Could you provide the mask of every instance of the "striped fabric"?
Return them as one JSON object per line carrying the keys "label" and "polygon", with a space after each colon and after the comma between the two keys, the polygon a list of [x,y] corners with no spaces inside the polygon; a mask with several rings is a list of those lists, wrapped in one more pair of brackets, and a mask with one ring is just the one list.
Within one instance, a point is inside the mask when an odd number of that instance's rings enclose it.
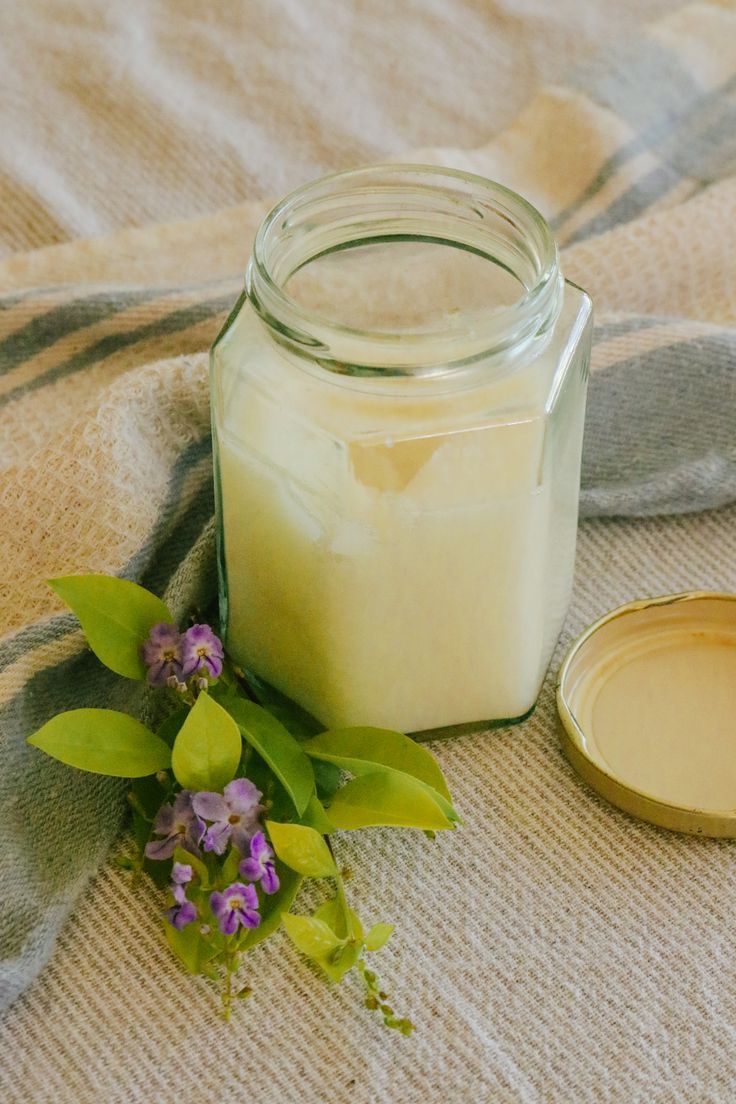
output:
{"label": "striped fabric", "polygon": [[[60,610],[43,579],[63,572],[99,570],[138,580],[165,596],[177,614],[207,606],[213,594],[212,502],[206,350],[238,294],[240,245],[258,222],[263,206],[245,204],[216,216],[43,250],[0,263],[0,520],[4,543],[0,598],[0,826],[0,1004],[12,1002],[46,962],[66,917],[118,831],[123,809],[120,785],[59,767],[25,745],[23,738],[61,708],[102,705],[146,710],[138,691],[105,674],[83,646],[74,618]],[[684,9],[572,73],[567,83],[540,92],[511,128],[477,151],[425,149],[403,158],[462,167],[500,180],[529,197],[549,218],[562,245],[565,274],[594,295],[597,320],[583,469],[582,512],[586,516],[673,514],[720,506],[736,499],[736,16],[730,4],[703,4]]]}

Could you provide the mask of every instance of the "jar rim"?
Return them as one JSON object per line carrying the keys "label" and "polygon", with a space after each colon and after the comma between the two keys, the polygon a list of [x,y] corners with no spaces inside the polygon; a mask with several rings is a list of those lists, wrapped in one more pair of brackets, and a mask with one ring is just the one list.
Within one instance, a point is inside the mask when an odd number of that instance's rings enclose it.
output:
{"label": "jar rim", "polygon": [[[513,361],[549,335],[562,303],[562,283],[557,246],[546,220],[533,205],[512,190],[485,177],[461,170],[423,164],[391,163],[331,174],[298,187],[275,205],[259,225],[246,273],[246,292],[258,315],[279,342],[333,370],[349,375],[400,376],[437,376],[475,364],[479,359]],[[313,247],[320,235],[313,229],[316,216],[329,221],[331,209],[339,209],[339,201],[349,198],[375,203],[385,197],[389,213],[393,196],[413,196],[427,204],[422,216],[430,228],[434,218],[443,223],[443,243],[450,245],[476,240],[482,246],[500,242],[502,233],[515,235],[513,253],[524,272],[511,271],[525,290],[513,303],[495,307],[473,325],[472,338],[458,323],[441,330],[392,332],[355,328],[305,307],[284,288],[293,273],[325,252]],[[331,237],[334,248],[345,248],[357,238],[349,223],[339,225],[336,218]],[[360,245],[380,234],[367,234],[361,222]],[[471,251],[493,259],[479,248],[464,244]],[[290,261],[285,243],[293,247]]]}

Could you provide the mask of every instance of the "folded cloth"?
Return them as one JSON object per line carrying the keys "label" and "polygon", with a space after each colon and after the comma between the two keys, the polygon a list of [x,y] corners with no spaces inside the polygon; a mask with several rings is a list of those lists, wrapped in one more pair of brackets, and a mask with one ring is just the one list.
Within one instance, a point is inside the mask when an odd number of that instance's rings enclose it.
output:
{"label": "folded cloth", "polygon": [[[210,443],[205,352],[239,292],[244,247],[265,207],[248,204],[193,221],[119,233],[109,238],[57,246],[8,259],[0,265],[0,523],[5,543],[0,591],[0,820],[0,1003],[7,1006],[42,967],[75,900],[101,861],[122,819],[121,785],[62,767],[26,745],[25,737],[62,708],[104,705],[144,710],[139,691],[110,678],[85,648],[78,626],[45,585],[44,579],[69,572],[104,571],[135,579],[164,595],[177,616],[210,602],[214,583]],[[424,149],[402,159],[456,166],[495,178],[528,197],[549,219],[561,243],[564,274],[593,295],[597,317],[583,467],[582,514],[644,516],[700,510],[736,500],[736,115],[732,99],[736,78],[736,13],[727,5],[703,4],[684,9],[572,73],[566,85],[541,92],[510,128],[478,151]]]}

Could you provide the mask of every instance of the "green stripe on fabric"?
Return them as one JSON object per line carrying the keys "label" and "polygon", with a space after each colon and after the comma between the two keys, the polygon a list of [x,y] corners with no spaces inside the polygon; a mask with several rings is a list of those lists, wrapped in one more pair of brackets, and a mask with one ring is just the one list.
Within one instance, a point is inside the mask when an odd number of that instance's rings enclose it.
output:
{"label": "green stripe on fabric", "polygon": [[[668,110],[654,117],[651,125],[625,143],[605,161],[594,178],[580,193],[573,202],[549,220],[551,228],[557,231],[587,203],[596,196],[622,166],[643,152],[663,150],[663,155],[676,169],[683,164],[681,157],[686,156],[681,152],[695,145],[697,135],[704,129],[710,134],[713,124],[713,115],[723,110],[724,98],[730,95],[736,85],[736,75],[711,92],[698,95],[690,105],[675,116]],[[595,98],[594,92],[581,81],[581,91]],[[680,174],[689,175],[680,167]]]}
{"label": "green stripe on fabric", "polygon": [[[0,375],[7,373],[65,336],[96,324],[138,305],[177,296],[194,295],[207,291],[231,288],[234,297],[240,284],[236,277],[227,277],[195,284],[185,284],[167,287],[109,288],[89,294],[69,298],[34,317],[0,341]],[[16,300],[11,296],[0,300],[0,308],[7,309],[16,305]],[[43,295],[43,290],[26,293],[23,298]]]}
{"label": "green stripe on fabric", "polygon": [[566,84],[582,92],[589,98],[610,109],[637,131],[658,128],[664,121],[674,125],[702,95],[702,90],[677,55],[656,39],[639,32],[620,37],[593,57],[574,66],[566,76]]}
{"label": "green stripe on fabric", "polygon": [[634,183],[604,209],[585,222],[573,233],[565,239],[565,247],[601,234],[617,226],[631,221],[640,216],[651,206],[680,182],[682,176],[669,166],[659,166]]}
{"label": "green stripe on fabric", "polygon": [[648,515],[717,507],[736,499],[736,332],[725,331],[666,344],[639,355],[619,360],[591,375],[587,405],[581,493],[581,516]]}
{"label": "green stripe on fabric", "polygon": [[683,321],[674,316],[644,315],[630,315],[615,320],[594,325],[593,340],[595,345],[630,333],[663,325],[673,325]]}
{"label": "green stripe on fabric", "polygon": [[0,396],[0,408],[34,391],[85,369],[123,349],[132,347],[150,338],[161,337],[186,330],[227,310],[233,298],[229,295],[179,309],[133,330],[109,334],[92,345],[35,377]]}
{"label": "green stripe on fabric", "polygon": [[708,126],[705,118],[686,122],[677,133],[662,143],[658,150],[658,156],[664,160],[662,164],[634,183],[602,212],[592,217],[567,238],[565,244],[570,245],[597,235],[640,216],[646,210],[685,178],[690,178],[698,185],[706,185],[733,172],[736,167],[736,108],[728,102],[713,103]]}
{"label": "green stripe on fabric", "polygon": [[29,320],[26,324],[0,342],[0,375],[5,374],[45,348],[71,333],[98,323],[129,307],[145,301],[150,296],[146,288],[136,292],[103,292],[62,303]]}

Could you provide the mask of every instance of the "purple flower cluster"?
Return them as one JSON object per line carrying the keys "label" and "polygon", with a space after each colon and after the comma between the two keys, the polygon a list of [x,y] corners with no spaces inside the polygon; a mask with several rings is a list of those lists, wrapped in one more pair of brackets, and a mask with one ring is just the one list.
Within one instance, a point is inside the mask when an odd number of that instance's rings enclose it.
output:
{"label": "purple flower cluster", "polygon": [[239,778],[229,783],[222,793],[203,791],[196,793],[186,790],[179,791],[173,804],[166,804],[161,807],[153,823],[153,833],[161,838],[151,841],[146,845],[145,854],[149,859],[162,860],[170,858],[178,846],[198,855],[201,847],[204,851],[222,855],[230,842],[242,853],[246,853],[253,838],[258,833],[260,813],[264,810],[259,803],[262,794],[248,778]]}
{"label": "purple flower cluster", "polygon": [[279,878],[275,871],[274,854],[265,837],[264,833],[260,831],[255,834],[250,842],[250,856],[243,859],[239,866],[239,873],[250,882],[260,882],[263,892],[267,894],[274,894],[279,888]]}
{"label": "purple flower cluster", "polygon": [[145,847],[145,856],[153,860],[165,860],[171,857],[178,846],[195,854],[199,855],[199,845],[205,833],[206,827],[203,820],[198,816],[193,807],[193,794],[187,790],[182,790],[176,796],[173,805],[166,804],[161,807],[153,823],[153,831],[160,839],[150,841]]}
{"label": "purple flower cluster", "polygon": [[[251,929],[258,926],[260,919],[257,884],[265,894],[273,894],[280,888],[275,866],[275,856],[260,826],[259,817],[264,808],[259,804],[262,794],[248,778],[239,778],[229,783],[222,793],[180,791],[172,804],[162,806],[153,824],[153,833],[161,838],[147,843],[145,854],[149,859],[162,860],[170,858],[178,846],[198,856],[202,850],[222,856],[231,844],[243,857],[239,864],[239,874],[250,884],[234,883],[222,893],[214,891],[210,897],[210,906],[222,933],[231,936],[241,925]],[[192,877],[192,867],[175,861],[172,871],[172,892],[175,904],[166,912],[169,922],[180,931],[197,917],[196,905],[187,899],[185,888]]]}
{"label": "purple flower cluster", "polygon": [[194,624],[182,635],[175,624],[159,623],[152,627],[148,638],[142,646],[141,653],[148,670],[148,681],[151,686],[160,687],[170,684],[177,686],[185,684],[187,679],[195,676],[204,684],[199,687],[203,690],[209,682],[217,680],[222,673],[224,654],[222,642],[207,624]]}
{"label": "purple flower cluster", "polygon": [[172,882],[171,889],[175,902],[173,906],[167,910],[167,919],[177,930],[181,930],[197,918],[197,908],[186,896],[186,886],[191,881],[193,872],[191,865],[174,862],[171,876]]}
{"label": "purple flower cluster", "polygon": [[[261,922],[257,889],[255,884],[233,883],[223,893],[213,892],[210,896],[210,908],[217,919],[220,930],[224,935],[233,935],[241,925],[247,928],[256,928]],[[259,882],[264,893],[269,894],[275,893],[279,887],[279,880],[275,870],[273,851],[266,841],[264,833],[259,830],[250,841],[250,855],[242,860],[239,865],[239,873],[249,882]]]}
{"label": "purple flower cluster", "polygon": [[259,926],[261,919],[258,909],[258,899],[257,892],[254,886],[241,883],[233,883],[223,893],[213,892],[210,896],[210,906],[214,915],[218,920],[220,931],[227,936],[235,933],[240,925],[247,928],[255,928]]}
{"label": "purple flower cluster", "polygon": [[203,821],[211,821],[210,825],[204,829],[200,838],[204,850],[221,856],[231,842],[241,853],[245,852],[258,827],[260,814],[263,810],[259,802],[262,794],[248,778],[239,778],[229,783],[222,793],[203,791],[193,795],[192,805],[195,815]]}

